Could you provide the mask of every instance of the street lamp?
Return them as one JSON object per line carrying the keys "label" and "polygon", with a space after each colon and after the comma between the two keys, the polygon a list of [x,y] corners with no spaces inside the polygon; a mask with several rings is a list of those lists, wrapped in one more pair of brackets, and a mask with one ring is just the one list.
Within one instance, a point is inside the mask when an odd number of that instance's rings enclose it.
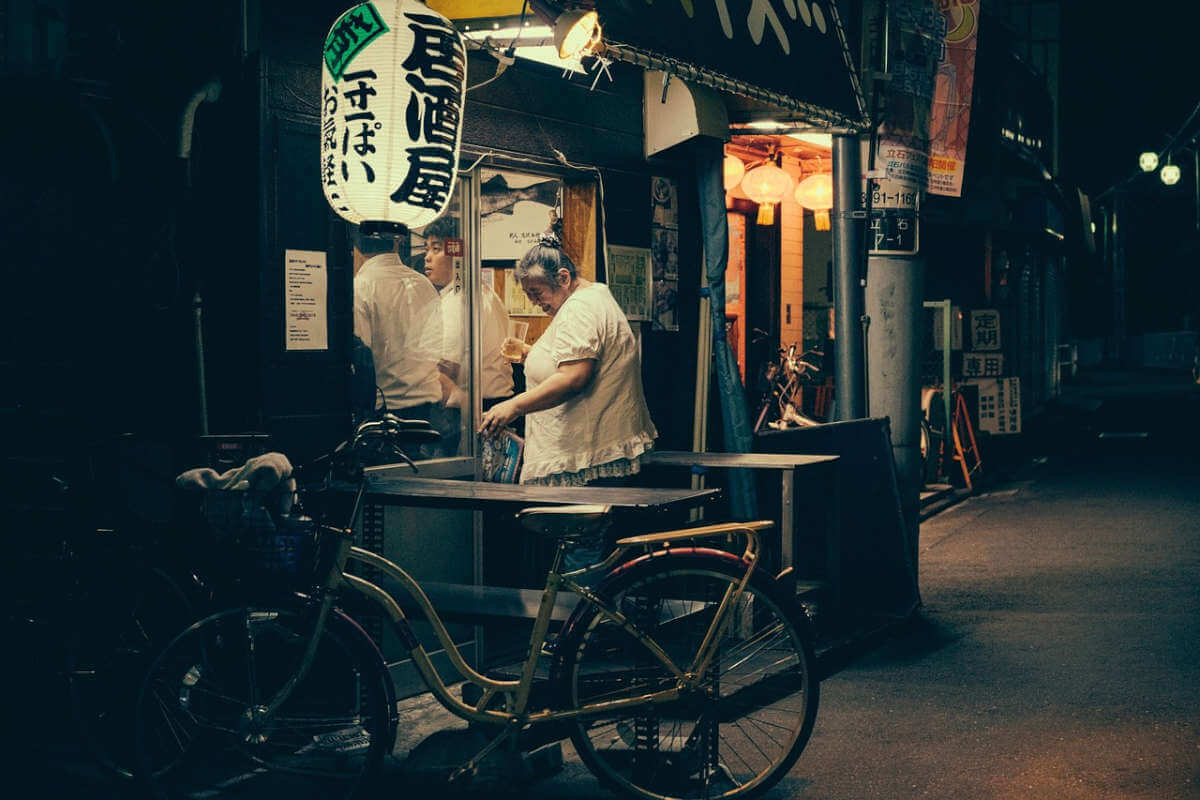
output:
{"label": "street lamp", "polygon": [[1181,174],[1180,168],[1176,165],[1169,163],[1162,167],[1159,173],[1161,182],[1168,186],[1173,186],[1180,180]]}
{"label": "street lamp", "polygon": [[1138,163],[1143,172],[1152,172],[1158,167],[1159,161],[1157,154],[1153,152],[1142,152],[1139,157]]}

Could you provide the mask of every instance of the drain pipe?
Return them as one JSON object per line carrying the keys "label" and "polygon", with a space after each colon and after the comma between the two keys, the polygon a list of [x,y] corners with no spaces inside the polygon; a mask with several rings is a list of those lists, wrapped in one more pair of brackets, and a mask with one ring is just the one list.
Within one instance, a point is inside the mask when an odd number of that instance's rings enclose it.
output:
{"label": "drain pipe", "polygon": [[[220,81],[210,80],[201,86],[189,99],[185,106],[181,117],[179,137],[179,150],[178,155],[184,166],[184,195],[189,194],[191,189],[191,154],[195,114],[200,105],[205,102],[216,102],[219,98],[221,90]],[[209,435],[203,328],[203,299],[198,284],[192,299],[196,378],[199,404],[199,423],[201,435]]]}

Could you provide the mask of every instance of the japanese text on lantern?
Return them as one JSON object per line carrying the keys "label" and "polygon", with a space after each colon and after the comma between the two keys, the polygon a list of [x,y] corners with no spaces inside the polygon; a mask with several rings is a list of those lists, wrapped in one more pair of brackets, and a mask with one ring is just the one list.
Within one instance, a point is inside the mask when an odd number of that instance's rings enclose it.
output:
{"label": "japanese text on lantern", "polygon": [[342,79],[344,70],[355,57],[369,44],[383,34],[390,30],[372,3],[366,2],[346,12],[327,36],[324,51],[326,65],[335,83]]}
{"label": "japanese text on lantern", "polygon": [[411,144],[405,150],[410,165],[402,181],[389,198],[394,202],[434,209],[443,207],[452,188],[456,139],[462,102],[462,85],[465,67],[454,28],[438,16],[406,13],[405,17],[414,36],[412,50],[401,66],[410,72],[404,78],[413,90],[405,110],[405,123]]}
{"label": "japanese text on lantern", "polygon": [[[360,178],[369,183],[375,182],[376,170],[373,163],[377,150],[375,140],[383,130],[383,122],[377,119],[370,99],[378,94],[372,83],[378,78],[374,70],[362,70],[342,75],[344,81],[340,94],[336,85],[326,85],[322,100],[325,112],[321,137],[322,163],[322,181],[329,188],[330,199],[341,200],[335,188],[339,183],[348,184]],[[340,104],[341,125],[336,124]],[[340,141],[337,135],[339,126],[341,130]]]}

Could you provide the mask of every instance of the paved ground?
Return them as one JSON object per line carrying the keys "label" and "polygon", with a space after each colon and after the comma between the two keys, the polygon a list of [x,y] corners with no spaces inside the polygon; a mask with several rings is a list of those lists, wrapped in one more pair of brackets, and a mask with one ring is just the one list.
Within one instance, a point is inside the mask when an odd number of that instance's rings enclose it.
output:
{"label": "paved ground", "polygon": [[[815,735],[791,775],[767,797],[806,800],[898,800],[902,798],[1105,800],[1200,798],[1200,457],[1200,390],[1173,376],[1097,374],[1076,386],[1030,430],[1028,457],[1012,458],[990,489],[922,522],[920,546],[921,612],[879,646],[825,681]],[[529,798],[609,798],[567,748],[564,769],[533,786],[508,788]],[[448,719],[419,701],[403,707],[398,756]],[[396,790],[412,798],[444,794],[410,788]]]}
{"label": "paved ground", "polygon": [[[1177,377],[1099,374],[1074,387],[1030,432],[1028,458],[1010,458],[1003,467],[1010,473],[987,490],[927,520],[921,525],[920,570],[924,609],[879,647],[825,681],[815,735],[792,773],[769,797],[805,800],[895,800],[899,798],[1049,798],[1069,800],[1200,798],[1200,457],[1200,391]],[[565,769],[528,790],[530,798],[607,798],[567,748]],[[411,721],[430,723],[428,712],[412,711]]]}

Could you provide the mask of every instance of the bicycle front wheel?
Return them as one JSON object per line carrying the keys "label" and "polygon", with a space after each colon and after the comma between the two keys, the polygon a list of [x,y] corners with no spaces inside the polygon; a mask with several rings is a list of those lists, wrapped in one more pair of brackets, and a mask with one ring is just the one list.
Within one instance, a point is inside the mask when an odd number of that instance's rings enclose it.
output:
{"label": "bicycle front wheel", "polygon": [[266,711],[274,696],[296,675],[314,627],[312,610],[250,607],[224,610],[197,623],[178,636],[153,663],[141,687],[135,712],[135,739],[138,773],[156,798],[211,797],[225,795],[301,798],[349,798],[364,792],[391,743],[392,726],[386,670],[376,648],[367,635],[343,617],[332,613],[318,642],[312,667],[275,712]]}
{"label": "bicycle front wheel", "polygon": [[[768,789],[786,774],[808,742],[817,713],[818,687],[810,638],[795,622],[796,606],[767,576],[755,575],[730,613],[729,622],[699,686],[685,691],[677,701],[604,710],[575,722],[570,736],[583,762],[610,788],[641,798],[748,798]],[[615,607],[667,653],[680,670],[690,669],[724,595],[740,581],[745,568],[709,555],[678,553],[636,564],[603,589]],[[561,646],[564,699],[574,708],[640,696],[674,687],[677,680],[635,637],[594,608],[568,631]]]}

